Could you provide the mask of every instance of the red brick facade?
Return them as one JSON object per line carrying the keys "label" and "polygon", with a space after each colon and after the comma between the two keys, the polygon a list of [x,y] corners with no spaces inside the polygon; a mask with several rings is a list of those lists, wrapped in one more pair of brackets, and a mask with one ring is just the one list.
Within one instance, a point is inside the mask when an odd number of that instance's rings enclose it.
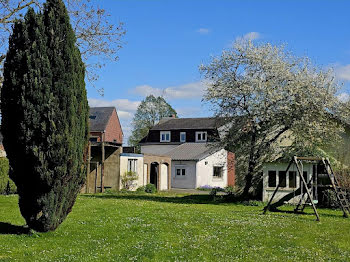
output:
{"label": "red brick facade", "polygon": [[121,126],[116,110],[114,109],[112,114],[110,118],[106,127],[105,134],[105,141],[108,142],[112,142],[122,144],[123,142],[123,134]]}
{"label": "red brick facade", "polygon": [[231,152],[227,152],[227,168],[228,182],[228,186],[235,186],[236,179],[235,174],[235,154]]}

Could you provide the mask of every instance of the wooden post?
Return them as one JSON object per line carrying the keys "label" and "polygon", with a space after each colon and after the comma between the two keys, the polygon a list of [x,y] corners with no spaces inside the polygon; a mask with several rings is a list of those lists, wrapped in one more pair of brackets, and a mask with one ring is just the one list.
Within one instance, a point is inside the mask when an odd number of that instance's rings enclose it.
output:
{"label": "wooden post", "polygon": [[89,193],[88,190],[89,192],[88,187],[89,183],[88,179],[89,181],[90,170],[90,166],[91,162],[90,164],[91,152],[91,143],[89,140],[88,145],[88,149],[87,164],[87,169],[86,184],[86,188],[85,193]]}
{"label": "wooden post", "polygon": [[[264,215],[268,209],[269,211],[269,208],[272,202],[280,187],[281,183],[281,182],[280,180],[274,192],[267,205],[264,209],[263,212]],[[292,160],[291,160],[285,172],[287,174],[290,168],[294,161]]]}
{"label": "wooden post", "polygon": [[306,194],[307,194],[313,208],[316,218],[317,221],[320,221],[320,218],[318,214],[317,210],[313,201],[313,198],[309,190],[306,182],[304,178],[301,170],[299,166],[297,161],[297,157],[294,157],[294,159],[298,173],[300,177],[302,180],[304,187],[305,185],[306,190]]}
{"label": "wooden post", "polygon": [[94,189],[94,193],[97,193],[97,184],[98,170],[99,166],[98,162],[96,162],[96,166],[95,179]]}
{"label": "wooden post", "polygon": [[104,191],[104,169],[105,155],[105,151],[104,142],[102,142],[102,154],[101,169],[101,193],[105,192]]}

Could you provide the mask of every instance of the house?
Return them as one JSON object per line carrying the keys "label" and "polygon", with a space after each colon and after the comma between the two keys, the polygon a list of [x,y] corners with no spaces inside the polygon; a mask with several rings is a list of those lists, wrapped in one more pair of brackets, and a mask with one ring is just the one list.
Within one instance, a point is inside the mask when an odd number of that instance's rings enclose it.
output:
{"label": "house", "polygon": [[88,155],[89,153],[88,162],[87,179],[86,184],[82,190],[85,193],[91,193],[102,192],[106,189],[113,189],[118,190],[120,187],[120,154],[122,153],[123,133],[116,109],[113,107],[90,107],[89,117],[90,137]]}
{"label": "house", "polygon": [[174,118],[173,117],[163,119],[149,131],[148,135],[140,141],[141,153],[156,156],[170,157],[171,161],[171,166],[167,165],[170,175],[168,187],[177,188],[196,188],[208,185],[213,187],[216,186],[223,187],[236,184],[235,183],[234,154],[222,148],[215,146],[215,142],[219,141],[221,129],[225,124],[221,119],[211,118]]}
{"label": "house", "polygon": [[[284,197],[300,188],[302,182],[299,175],[297,175],[297,171],[294,165],[289,169],[288,173],[285,172],[287,168],[289,163],[280,161],[282,162],[275,162],[265,163],[263,167],[263,193],[262,200],[267,203],[271,198],[277,186],[281,183],[280,187],[274,198],[276,201]],[[310,163],[304,163],[302,172],[304,177],[308,182],[315,171],[316,166]],[[296,195],[288,202],[293,203],[298,203],[300,199],[300,195]]]}

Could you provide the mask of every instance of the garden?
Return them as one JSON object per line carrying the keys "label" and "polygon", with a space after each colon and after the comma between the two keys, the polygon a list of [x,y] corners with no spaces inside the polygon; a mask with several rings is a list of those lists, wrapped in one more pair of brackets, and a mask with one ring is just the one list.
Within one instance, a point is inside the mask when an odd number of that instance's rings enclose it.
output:
{"label": "garden", "polygon": [[218,196],[181,194],[168,192],[150,193],[124,192],[126,193],[109,193],[93,195],[79,195],[73,210],[56,231],[45,233],[38,233],[23,227],[25,221],[19,212],[17,195],[0,196],[0,205],[2,209],[0,216],[0,261],[162,261],[282,261],[346,261],[350,256],[350,220],[342,217],[342,212],[338,210],[320,209],[321,222],[316,222],[311,209],[307,208],[305,214],[298,215],[290,213],[293,207],[287,205],[281,212],[269,213],[262,215],[263,203],[254,201],[239,203],[226,203]]}

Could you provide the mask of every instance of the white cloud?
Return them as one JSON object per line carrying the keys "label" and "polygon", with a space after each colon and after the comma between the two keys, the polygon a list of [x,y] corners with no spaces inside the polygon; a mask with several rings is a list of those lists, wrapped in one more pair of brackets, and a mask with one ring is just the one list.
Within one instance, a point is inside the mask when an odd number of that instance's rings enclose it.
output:
{"label": "white cloud", "polygon": [[237,37],[236,40],[242,40],[249,41],[247,40],[253,41],[261,38],[261,34],[257,32],[250,32],[242,36]]}
{"label": "white cloud", "polygon": [[349,101],[350,97],[350,96],[349,94],[344,92],[344,93],[339,94],[337,97],[340,101],[345,102]]}
{"label": "white cloud", "polygon": [[110,101],[102,99],[89,98],[88,100],[90,108],[91,107],[103,107],[112,106],[116,107],[118,114],[119,118],[132,118],[133,115],[137,108],[140,103],[140,101],[131,101],[127,99],[118,99]]}
{"label": "white cloud", "polygon": [[207,86],[204,81],[197,81],[199,82],[195,82],[173,87],[168,87],[164,89],[159,88],[155,88],[151,86],[147,85],[138,86],[130,91],[133,93],[138,95],[145,96],[152,94],[156,96],[162,96],[166,98],[167,99],[184,99],[201,98],[206,90]]}
{"label": "white cloud", "polygon": [[341,65],[336,66],[335,69],[335,73],[338,79],[348,81],[350,81],[350,64],[346,65],[343,66]]}
{"label": "white cloud", "polygon": [[211,30],[208,28],[198,28],[200,29],[196,30],[197,33],[202,34],[209,34]]}
{"label": "white cloud", "polygon": [[178,113],[179,117],[199,117],[197,116],[201,115],[202,111],[201,107],[179,107],[181,108],[176,108],[176,112]]}
{"label": "white cloud", "polygon": [[163,89],[155,88],[151,87],[153,86],[145,85],[140,85],[142,86],[138,86],[131,90],[131,93],[143,96],[145,96],[145,97],[151,94],[153,94],[155,96],[164,96],[164,91]]}

